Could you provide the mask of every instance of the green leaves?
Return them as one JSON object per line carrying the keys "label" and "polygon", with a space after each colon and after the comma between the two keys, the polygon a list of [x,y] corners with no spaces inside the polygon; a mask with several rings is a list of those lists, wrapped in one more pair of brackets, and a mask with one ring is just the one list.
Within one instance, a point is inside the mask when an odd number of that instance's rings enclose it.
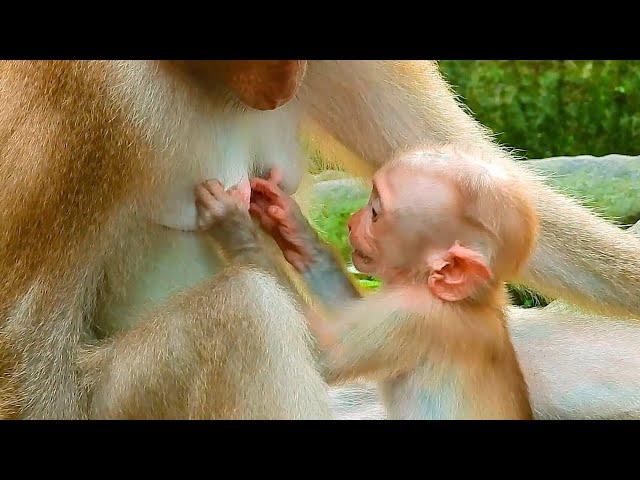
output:
{"label": "green leaves", "polygon": [[446,60],[439,62],[442,72],[480,122],[500,134],[497,138],[502,143],[523,151],[528,158],[544,158],[553,156],[589,154],[599,156],[614,153],[636,155],[640,153],[640,61],[617,61],[613,60],[579,61],[562,60],[544,61],[459,61]]}

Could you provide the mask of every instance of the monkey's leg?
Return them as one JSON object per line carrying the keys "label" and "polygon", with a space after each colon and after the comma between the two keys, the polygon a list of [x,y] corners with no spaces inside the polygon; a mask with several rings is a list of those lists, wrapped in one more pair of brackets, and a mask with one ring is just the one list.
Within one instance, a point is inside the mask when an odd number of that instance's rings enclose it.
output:
{"label": "monkey's leg", "polygon": [[169,304],[150,312],[138,327],[115,339],[109,344],[87,352],[80,363],[90,400],[89,418],[256,419],[331,419],[327,388],[314,366],[305,321],[286,291],[281,288],[273,277],[255,269],[226,269],[212,280],[175,297]]}
{"label": "monkey's leg", "polygon": [[[368,61],[329,60],[310,62],[304,88],[299,94],[310,116],[317,124],[353,153],[353,157],[372,165],[381,165],[396,149],[414,146],[429,140],[468,143],[484,147],[490,156],[527,174],[521,164],[515,162],[493,142],[487,131],[460,107],[449,87],[441,76],[435,63],[428,61]],[[530,187],[537,198],[542,227],[538,249],[523,280],[527,284],[547,294],[556,294],[594,311],[640,316],[640,242],[556,192],[532,177]]]}
{"label": "monkey's leg", "polygon": [[[325,386],[315,370],[304,322],[292,299],[292,289],[288,293],[277,280],[277,268],[259,238],[257,228],[240,202],[241,190],[226,190],[218,181],[212,180],[196,188],[196,202],[200,224],[220,245],[232,266],[197,288],[178,297],[150,318],[143,319],[144,325],[126,334],[105,350],[99,351],[89,363],[103,377],[108,374],[105,386],[97,392],[92,406],[98,416],[103,410],[108,418],[154,418],[330,418],[329,401]],[[112,378],[125,378],[125,386],[112,382]],[[120,397],[118,389],[127,395],[122,402],[114,402]],[[149,366],[147,358],[160,359]],[[286,356],[288,347],[294,351]]]}
{"label": "monkey's leg", "polygon": [[637,352],[640,341],[640,324],[610,317],[600,317],[579,312],[569,306],[554,303],[543,309],[523,309],[514,307],[509,310],[509,328],[524,376],[528,384],[536,419],[640,419],[640,357]]}

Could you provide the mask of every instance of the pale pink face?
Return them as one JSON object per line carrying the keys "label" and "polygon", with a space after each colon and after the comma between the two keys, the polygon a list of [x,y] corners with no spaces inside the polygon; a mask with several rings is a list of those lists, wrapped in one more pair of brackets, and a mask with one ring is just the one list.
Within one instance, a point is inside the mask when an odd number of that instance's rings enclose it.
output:
{"label": "pale pink face", "polygon": [[380,236],[380,227],[385,227],[385,219],[381,217],[382,210],[380,199],[375,185],[369,200],[366,206],[354,213],[348,223],[349,233],[349,239],[353,248],[352,257],[353,264],[360,272],[375,275],[380,275],[380,246],[378,240]]}
{"label": "pale pink face", "polygon": [[[417,151],[412,158],[393,160],[384,166],[374,175],[372,192],[368,204],[353,215],[348,224],[350,242],[353,248],[352,258],[354,266],[361,272],[376,276],[388,284],[403,285],[418,284],[442,301],[453,302],[466,299],[494,277],[484,252],[488,242],[485,230],[480,223],[471,220],[464,215],[467,205],[462,193],[466,184],[455,184],[461,181],[458,176],[450,174],[445,165],[431,163],[424,152]],[[468,168],[472,180],[477,168],[476,163],[470,161],[468,165],[458,163],[455,168]]]}
{"label": "pale pink face", "polygon": [[429,278],[431,290],[442,299],[461,299],[474,287],[467,279],[472,276],[483,279],[487,277],[487,272],[480,259],[457,242],[463,228],[459,213],[460,199],[457,191],[449,181],[424,169],[418,169],[400,165],[382,169],[374,176],[372,192],[368,204],[353,215],[348,224],[350,242],[353,248],[352,259],[354,265],[360,272],[372,275],[391,283],[403,282],[416,277]]}
{"label": "pale pink face", "polygon": [[373,275],[383,279],[389,279],[401,271],[404,265],[414,253],[413,245],[417,238],[417,229],[407,224],[401,214],[407,210],[414,211],[417,196],[416,187],[406,188],[408,182],[416,183],[416,179],[409,176],[401,169],[383,169],[374,176],[372,190],[369,202],[352,216],[348,223],[350,242],[353,248],[352,259],[354,265],[360,272]]}

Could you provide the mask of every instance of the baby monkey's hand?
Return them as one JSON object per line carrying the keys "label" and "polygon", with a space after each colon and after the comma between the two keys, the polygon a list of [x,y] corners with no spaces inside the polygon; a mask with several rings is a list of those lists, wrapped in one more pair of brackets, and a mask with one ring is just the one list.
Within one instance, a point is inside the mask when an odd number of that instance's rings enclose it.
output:
{"label": "baby monkey's hand", "polygon": [[321,253],[320,243],[314,230],[309,224],[298,206],[292,198],[282,191],[279,186],[281,179],[281,173],[276,169],[272,169],[267,179],[258,178],[251,180],[251,199],[249,211],[252,216],[257,219],[262,227],[275,241],[280,248],[286,260],[299,272],[305,271],[314,261],[317,255]]}

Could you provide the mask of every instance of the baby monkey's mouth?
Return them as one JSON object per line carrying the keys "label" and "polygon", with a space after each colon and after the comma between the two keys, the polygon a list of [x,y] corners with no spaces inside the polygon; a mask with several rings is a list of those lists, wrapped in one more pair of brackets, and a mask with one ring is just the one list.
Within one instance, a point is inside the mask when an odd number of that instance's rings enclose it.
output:
{"label": "baby monkey's mouth", "polygon": [[359,250],[355,249],[354,249],[352,253],[352,258],[355,257],[360,260],[365,264],[370,264],[373,260],[372,258],[366,255]]}

